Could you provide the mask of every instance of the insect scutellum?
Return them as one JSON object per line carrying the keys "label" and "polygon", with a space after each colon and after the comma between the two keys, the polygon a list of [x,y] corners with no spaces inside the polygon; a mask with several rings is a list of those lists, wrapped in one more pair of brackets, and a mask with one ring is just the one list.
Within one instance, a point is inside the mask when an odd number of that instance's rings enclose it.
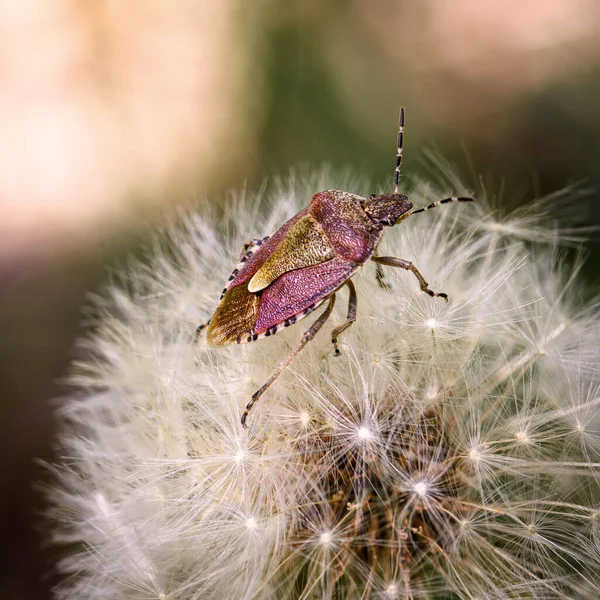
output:
{"label": "insect scutellum", "polygon": [[315,193],[308,206],[286,222],[273,235],[244,244],[240,258],[222,293],[219,304],[210,320],[196,330],[197,337],[206,327],[208,344],[215,346],[253,342],[272,335],[302,319],[326,301],[326,308],[305,333],[297,347],[279,366],[263,386],[254,393],[241,418],[242,426],[247,427],[247,417],[254,404],[274,382],[325,323],[333,311],[336,294],[342,287],[347,287],[349,292],[347,315],[344,323],[333,329],[331,339],[336,357],[340,354],[337,338],[355,322],[357,310],[357,294],[351,278],[369,260],[376,262],[376,278],[381,287],[392,289],[384,280],[382,265],[410,270],[418,281],[421,290],[431,296],[448,300],[447,294],[431,290],[422,274],[410,261],[390,256],[378,256],[377,249],[384,230],[413,215],[446,203],[461,201],[472,202],[472,197],[450,197],[416,210],[406,196],[398,193],[399,174],[402,162],[403,134],[405,112],[403,106],[400,110],[393,194],[371,195],[368,199],[340,190],[327,190]]}

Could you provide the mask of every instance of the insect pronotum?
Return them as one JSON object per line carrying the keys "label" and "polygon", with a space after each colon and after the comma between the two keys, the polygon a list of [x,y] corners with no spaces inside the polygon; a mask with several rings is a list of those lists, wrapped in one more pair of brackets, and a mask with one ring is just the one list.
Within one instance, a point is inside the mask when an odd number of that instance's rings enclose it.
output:
{"label": "insect pronotum", "polygon": [[372,195],[367,199],[345,191],[327,190],[316,193],[307,207],[285,223],[275,233],[262,239],[254,239],[243,246],[240,258],[223,291],[218,305],[209,322],[198,327],[197,336],[206,326],[208,343],[216,347],[257,341],[295,323],[326,302],[326,308],[304,334],[296,349],[283,361],[272,375],[252,396],[241,417],[242,426],[247,427],[247,417],[252,407],[321,328],[332,313],[337,292],[344,286],[348,286],[349,300],[346,321],[331,332],[335,355],[339,355],[338,338],[356,320],[357,294],[351,278],[369,260],[376,262],[376,276],[380,286],[389,287],[383,280],[383,266],[397,267],[413,272],[423,292],[448,300],[447,293],[431,291],[424,277],[411,261],[389,256],[378,256],[377,248],[385,229],[411,216],[446,203],[475,201],[466,197],[450,197],[416,210],[406,196],[398,193],[398,181],[402,161],[404,117],[405,111],[400,109],[393,194]]}

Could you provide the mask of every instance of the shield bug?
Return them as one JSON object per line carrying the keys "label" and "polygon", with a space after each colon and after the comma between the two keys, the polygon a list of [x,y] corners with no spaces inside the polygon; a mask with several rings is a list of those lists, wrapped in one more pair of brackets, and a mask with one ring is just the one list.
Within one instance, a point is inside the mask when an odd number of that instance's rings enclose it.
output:
{"label": "shield bug", "polygon": [[423,292],[449,300],[445,293],[432,291],[416,266],[409,261],[394,257],[377,255],[377,247],[386,229],[413,215],[450,202],[472,202],[473,198],[449,197],[414,211],[407,196],[398,193],[398,179],[402,161],[404,114],[404,107],[400,112],[393,194],[374,195],[365,198],[341,190],[327,190],[316,193],[307,207],[285,223],[271,236],[253,240],[244,245],[240,258],[227,283],[215,312],[207,324],[198,327],[197,336],[206,326],[208,343],[216,347],[256,341],[273,335],[303,318],[327,301],[326,308],[307,330],[296,348],[252,397],[241,417],[242,426],[247,427],[247,416],[255,403],[321,328],[334,310],[335,294],[344,286],[348,286],[349,300],[346,321],[331,332],[335,354],[339,356],[338,337],[356,320],[357,294],[351,278],[370,259],[377,264],[376,277],[384,288],[382,265],[397,267],[413,272]]}

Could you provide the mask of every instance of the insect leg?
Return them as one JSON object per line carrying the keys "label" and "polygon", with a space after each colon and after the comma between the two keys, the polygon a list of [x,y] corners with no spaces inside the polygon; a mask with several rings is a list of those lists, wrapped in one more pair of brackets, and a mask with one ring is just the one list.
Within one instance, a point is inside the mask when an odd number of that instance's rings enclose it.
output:
{"label": "insect leg", "polygon": [[[376,272],[375,274],[377,282],[380,288],[385,289],[391,292],[391,285],[385,281],[384,271],[380,263],[376,263]],[[379,257],[377,248],[373,254],[373,258]]]}
{"label": "insect leg", "polygon": [[[239,260],[232,272],[225,287],[222,291],[220,296],[220,300],[224,297],[229,288],[230,282],[233,281],[247,259],[253,255],[253,248],[260,247],[270,237],[268,236],[261,239],[253,239],[242,246]],[[204,325],[207,326],[208,322]]]}
{"label": "insect leg", "polygon": [[195,341],[197,342],[199,339],[203,330],[210,324],[210,320],[198,326],[195,332]]}
{"label": "insect leg", "polygon": [[442,297],[447,303],[448,299],[448,295],[442,292],[437,293],[428,288],[428,284],[422,275],[412,262],[394,257],[373,257],[370,259],[377,263],[384,265],[401,268],[410,271],[415,275],[419,282],[421,290],[432,296]]}
{"label": "insect leg", "polygon": [[355,286],[350,279],[346,283],[349,289],[349,299],[347,317],[346,322],[340,326],[336,327],[332,332],[332,342],[334,346],[335,356],[339,356],[341,353],[338,347],[337,341],[340,334],[350,327],[356,321],[357,303],[357,296]]}
{"label": "insect leg", "polygon": [[255,247],[260,246],[268,239],[268,235],[267,237],[260,239],[253,239],[243,245],[240,251],[239,261],[241,261],[248,253],[248,251]]}
{"label": "insect leg", "polygon": [[251,401],[247,404],[246,408],[241,417],[242,427],[247,428],[246,422],[249,412],[260,397],[273,383],[290,364],[297,355],[304,347],[315,335],[327,320],[332,313],[335,302],[335,294],[330,297],[329,302],[325,310],[304,334],[298,346],[286,359],[263,385],[252,396]]}
{"label": "insect leg", "polygon": [[376,266],[376,271],[375,275],[378,284],[382,289],[391,290],[391,285],[385,281],[384,272],[381,264],[377,263]]}

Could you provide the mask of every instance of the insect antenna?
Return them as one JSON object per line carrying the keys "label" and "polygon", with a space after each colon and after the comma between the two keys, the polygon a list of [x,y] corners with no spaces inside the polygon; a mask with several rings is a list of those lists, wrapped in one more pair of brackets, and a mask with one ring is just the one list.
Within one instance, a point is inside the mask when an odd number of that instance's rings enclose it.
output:
{"label": "insect antenna", "polygon": [[451,197],[449,198],[443,199],[432,203],[426,207],[411,211],[402,216],[404,217],[408,217],[418,213],[424,212],[440,205],[449,203],[458,202],[473,202],[477,201],[473,198],[467,197]]}
{"label": "insect antenna", "polygon": [[405,111],[404,107],[401,107],[399,117],[399,122],[397,142],[397,148],[396,165],[394,175],[394,194],[398,194],[399,180],[399,174],[402,162],[403,140],[403,134]]}

